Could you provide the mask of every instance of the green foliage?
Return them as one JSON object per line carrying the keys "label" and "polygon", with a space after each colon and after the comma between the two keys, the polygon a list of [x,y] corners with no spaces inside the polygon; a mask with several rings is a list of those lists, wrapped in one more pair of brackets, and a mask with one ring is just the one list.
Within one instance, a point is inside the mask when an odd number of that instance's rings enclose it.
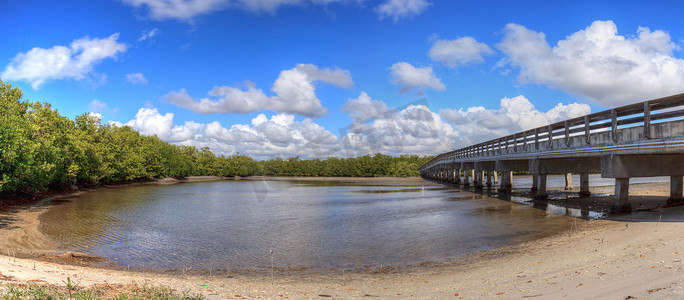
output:
{"label": "green foliage", "polygon": [[143,136],[131,128],[104,124],[96,117],[86,114],[79,115],[73,121],[61,115],[47,103],[29,102],[22,99],[23,93],[17,88],[0,81],[0,195],[11,193],[31,194],[49,189],[66,188],[77,185],[92,185],[167,177],[182,177],[194,175],[237,176],[267,175],[293,176],[419,176],[418,167],[429,161],[431,157],[412,155],[396,157],[381,154],[369,155],[353,158],[336,158],[303,160],[298,157],[257,161],[246,155],[217,156],[207,148],[198,149],[191,146],[171,145],[154,136]]}
{"label": "green foliage", "polygon": [[312,160],[300,160],[299,157],[290,158],[285,160],[279,158],[265,161],[257,162],[260,166],[261,174],[265,175],[280,176],[335,176],[358,177],[378,177],[382,176],[403,177],[419,176],[418,167],[429,161],[432,156],[406,155],[394,157],[377,153],[373,156],[367,155],[354,158],[343,158],[331,157],[325,160],[314,159]]}

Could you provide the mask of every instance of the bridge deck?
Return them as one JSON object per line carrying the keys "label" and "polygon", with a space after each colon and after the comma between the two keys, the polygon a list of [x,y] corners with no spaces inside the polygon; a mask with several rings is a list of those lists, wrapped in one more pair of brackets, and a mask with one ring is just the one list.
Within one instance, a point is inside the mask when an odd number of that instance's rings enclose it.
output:
{"label": "bridge deck", "polygon": [[[511,191],[512,171],[529,171],[534,177],[533,190],[537,191],[535,200],[546,200],[546,174],[580,173],[580,196],[589,196],[588,173],[599,173],[605,178],[615,178],[615,202],[613,212],[631,211],[628,199],[629,177],[671,176],[670,203],[684,202],[682,195],[682,176],[684,172],[684,94],[672,96],[616,108],[517,133],[438,155],[419,169],[423,177],[470,185],[470,176],[476,188],[481,188],[486,173],[490,184],[492,175],[502,172],[500,192]],[[466,170],[463,179],[461,179],[461,170]]]}

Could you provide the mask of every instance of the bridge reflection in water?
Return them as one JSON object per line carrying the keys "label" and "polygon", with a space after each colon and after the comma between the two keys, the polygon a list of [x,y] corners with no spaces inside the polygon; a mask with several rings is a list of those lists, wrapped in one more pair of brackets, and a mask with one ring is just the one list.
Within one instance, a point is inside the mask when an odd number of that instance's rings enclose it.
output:
{"label": "bridge reflection in water", "polygon": [[[615,193],[611,213],[630,212],[629,191],[629,179],[635,177],[670,176],[670,197],[667,203],[676,204],[684,202],[682,194],[684,169],[684,93],[673,96],[637,103],[547,125],[441,154],[419,168],[422,177],[466,186],[473,185],[477,189],[492,185],[492,178],[500,183],[499,192],[511,192],[513,171],[528,171],[534,178],[531,190],[535,192],[535,201],[544,201],[547,197],[547,175],[552,174],[566,174],[566,190],[572,186],[571,173],[580,173],[580,198],[589,196],[589,174],[600,173],[602,178],[613,178],[615,182]],[[498,171],[502,177],[497,180]]]}

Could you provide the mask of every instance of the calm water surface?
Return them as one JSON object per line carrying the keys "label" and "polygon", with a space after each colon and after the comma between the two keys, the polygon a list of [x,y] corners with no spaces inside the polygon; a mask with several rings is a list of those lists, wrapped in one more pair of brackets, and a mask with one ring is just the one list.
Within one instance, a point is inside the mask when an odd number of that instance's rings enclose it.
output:
{"label": "calm water surface", "polygon": [[60,250],[77,251],[110,258],[122,266],[176,269],[188,267],[239,270],[270,268],[272,250],[276,267],[345,268],[385,265],[413,265],[428,261],[442,261],[481,250],[545,236],[568,229],[572,218],[551,213],[528,206],[439,186],[381,186],[346,184],[337,182],[257,181],[218,181],[167,185],[152,185],[114,188],[88,193],[56,205],[41,216],[41,230],[59,244]]}

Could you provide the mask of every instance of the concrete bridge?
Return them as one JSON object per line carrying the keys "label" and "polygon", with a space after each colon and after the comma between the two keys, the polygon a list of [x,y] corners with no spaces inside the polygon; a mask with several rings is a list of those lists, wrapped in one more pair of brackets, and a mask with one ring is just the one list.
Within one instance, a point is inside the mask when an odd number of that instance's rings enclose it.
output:
{"label": "concrete bridge", "polygon": [[546,179],[549,174],[566,174],[566,187],[571,186],[571,173],[580,173],[580,196],[589,196],[589,174],[601,173],[602,178],[615,178],[615,199],[611,213],[630,212],[629,193],[629,179],[635,177],[670,176],[670,196],[668,203],[676,204],[684,202],[682,194],[684,169],[684,93],[673,96],[637,103],[547,125],[441,154],[419,168],[421,176],[450,183],[472,185],[477,189],[492,185],[492,176],[497,182],[497,173],[501,173],[499,192],[511,192],[513,171],[526,171],[533,175],[533,188],[536,202],[547,198]]}

